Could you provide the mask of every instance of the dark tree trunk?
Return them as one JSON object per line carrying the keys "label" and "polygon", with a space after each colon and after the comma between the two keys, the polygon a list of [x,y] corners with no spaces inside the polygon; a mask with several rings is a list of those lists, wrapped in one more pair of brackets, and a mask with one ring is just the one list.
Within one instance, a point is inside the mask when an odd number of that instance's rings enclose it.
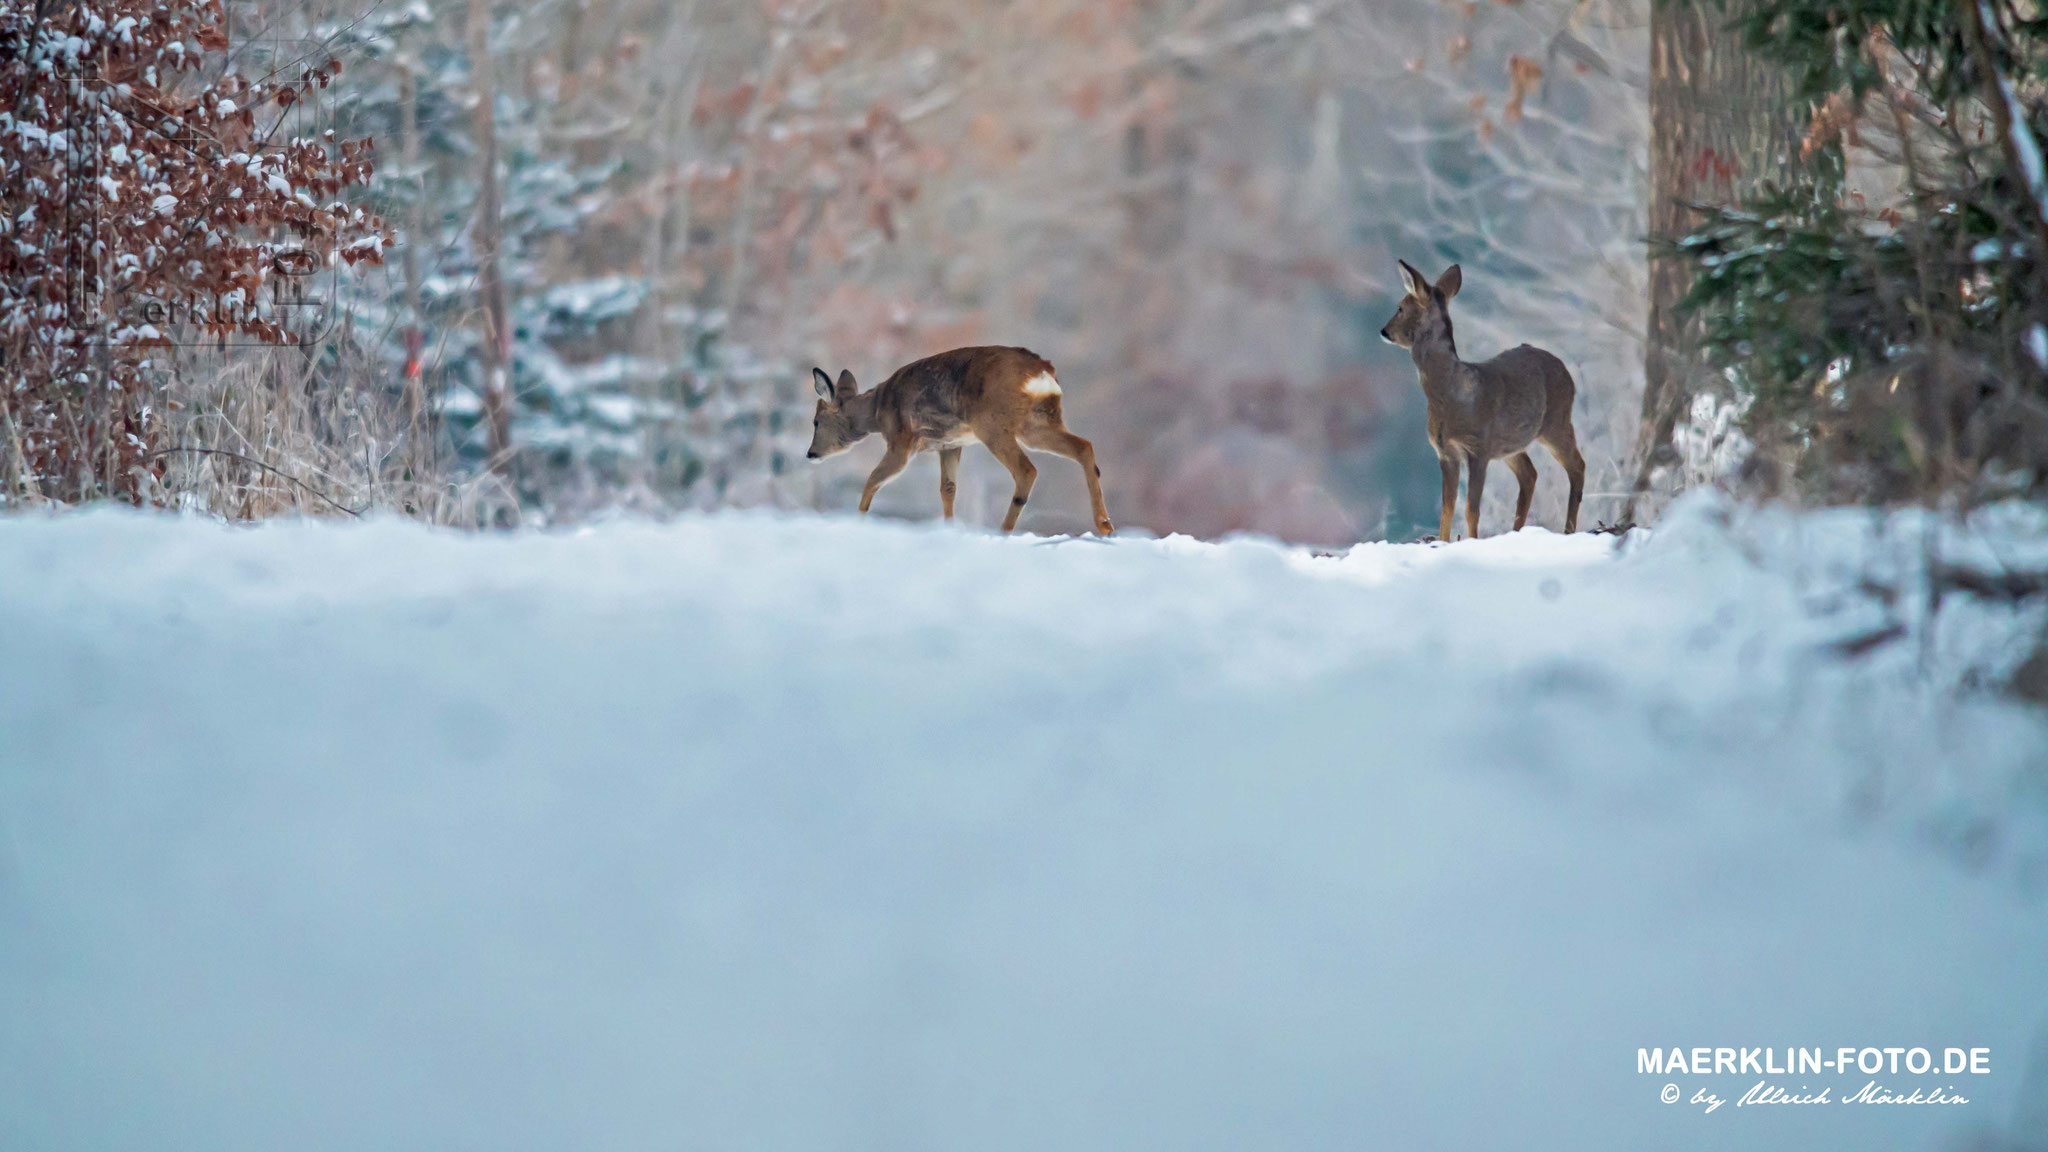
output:
{"label": "dark tree trunk", "polygon": [[[1748,53],[1731,23],[1742,15],[1747,0],[1653,0],[1650,49],[1651,171],[1649,222],[1652,245],[1677,240],[1691,231],[1700,217],[1694,206],[1730,204],[1763,181],[1782,176],[1796,157],[1809,114],[1784,71]],[[1633,520],[1639,498],[1650,488],[1656,467],[1673,461],[1673,429],[1704,385],[1697,333],[1677,309],[1692,282],[1685,263],[1653,247],[1649,262],[1649,312],[1644,393],[1637,447],[1638,472],[1624,518]]]}

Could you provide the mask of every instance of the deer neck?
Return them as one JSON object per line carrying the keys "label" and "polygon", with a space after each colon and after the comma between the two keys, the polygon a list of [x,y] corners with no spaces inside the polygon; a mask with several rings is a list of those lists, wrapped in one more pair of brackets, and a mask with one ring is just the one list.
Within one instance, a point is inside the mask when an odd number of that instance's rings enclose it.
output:
{"label": "deer neck", "polygon": [[1459,359],[1452,334],[1446,332],[1418,341],[1410,351],[1427,399],[1434,404],[1463,403],[1469,399],[1469,381],[1463,362]]}
{"label": "deer neck", "polygon": [[876,399],[879,394],[879,390],[871,390],[853,397],[842,408],[850,423],[851,430],[858,439],[879,431]]}

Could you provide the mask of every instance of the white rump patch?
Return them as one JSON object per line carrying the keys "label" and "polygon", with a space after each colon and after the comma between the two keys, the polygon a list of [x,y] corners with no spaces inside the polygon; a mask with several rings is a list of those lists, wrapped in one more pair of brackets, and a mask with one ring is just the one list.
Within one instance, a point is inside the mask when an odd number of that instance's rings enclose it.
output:
{"label": "white rump patch", "polygon": [[1023,388],[1025,395],[1035,397],[1056,396],[1061,394],[1061,388],[1054,376],[1050,373],[1040,373],[1024,381]]}

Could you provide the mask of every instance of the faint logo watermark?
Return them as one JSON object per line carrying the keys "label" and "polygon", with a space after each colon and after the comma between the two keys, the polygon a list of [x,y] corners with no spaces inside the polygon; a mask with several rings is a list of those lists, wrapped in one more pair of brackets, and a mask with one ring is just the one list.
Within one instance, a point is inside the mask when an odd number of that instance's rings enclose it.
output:
{"label": "faint logo watermark", "polygon": [[[226,181],[207,201],[185,202],[164,195],[151,210],[176,220],[171,241],[141,246],[157,260],[191,259],[191,243],[218,229],[267,251],[257,290],[237,287],[221,291],[151,291],[166,281],[125,246],[111,241],[109,229],[118,227],[107,202],[114,189],[139,178],[137,150],[108,136],[113,116],[192,163],[219,166],[235,161],[260,171],[278,170],[291,147],[328,139],[330,115],[323,87],[304,84],[290,103],[270,107],[253,140],[234,150],[186,118],[102,77],[94,65],[85,62],[64,72],[57,119],[66,135],[67,154],[61,207],[65,285],[61,319],[40,328],[42,337],[111,349],[172,345],[222,350],[278,346],[251,329],[268,325],[305,349],[325,339],[337,325],[340,267],[318,254],[331,248],[306,222],[247,225]],[[268,38],[246,45],[245,57],[281,73],[319,55],[326,45],[312,39]]]}

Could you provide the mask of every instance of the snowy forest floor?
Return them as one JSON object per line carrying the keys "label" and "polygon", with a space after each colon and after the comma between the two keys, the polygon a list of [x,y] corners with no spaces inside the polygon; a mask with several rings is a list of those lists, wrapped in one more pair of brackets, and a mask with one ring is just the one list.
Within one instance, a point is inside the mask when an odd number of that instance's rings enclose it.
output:
{"label": "snowy forest floor", "polygon": [[[1446,546],[1367,544],[1327,558],[1257,540],[1047,540],[855,519],[734,514],[550,533],[459,535],[402,522],[270,524],[250,530],[109,511],[0,520],[0,1144],[10,1148],[421,1149],[1891,1149],[2010,1137],[2048,1085],[2027,1054],[2048,1024],[2048,714],[1993,691],[2041,635],[2039,612],[1924,589],[1928,557],[1981,570],[2048,565],[2048,516],[2024,506],[1986,510],[1966,532],[1910,514],[1750,512],[1700,495],[1629,539],[1532,531]],[[1638,1047],[1730,1045],[1991,1047],[1992,1075],[1879,1080],[1966,1093],[1956,1106],[1702,1109],[1658,1102],[1666,1077],[1636,1073]],[[1671,1077],[1732,1098],[1756,1077]],[[1848,1095],[1868,1076],[1802,1077]]]}

